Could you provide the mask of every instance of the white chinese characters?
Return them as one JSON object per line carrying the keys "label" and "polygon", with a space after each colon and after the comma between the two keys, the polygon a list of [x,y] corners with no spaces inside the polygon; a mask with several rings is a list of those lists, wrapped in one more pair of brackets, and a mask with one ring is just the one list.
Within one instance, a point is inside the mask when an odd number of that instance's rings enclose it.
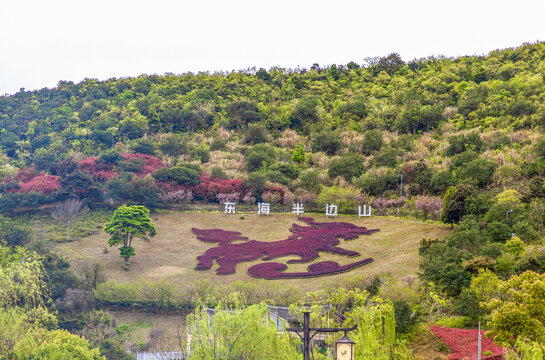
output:
{"label": "white chinese characters", "polygon": [[225,202],[224,205],[225,205],[225,209],[224,213],[229,214],[235,214],[236,212],[236,203],[232,202]]}
{"label": "white chinese characters", "polygon": [[336,217],[338,216],[338,206],[333,204],[326,204],[326,214],[325,212],[326,217],[331,217],[329,216]]}
{"label": "white chinese characters", "polygon": [[302,215],[304,212],[304,208],[302,203],[295,203],[297,204],[293,204],[292,211],[293,214],[297,216],[300,215]]}
{"label": "white chinese characters", "polygon": [[368,207],[368,211],[367,209],[367,205],[364,205],[363,208],[363,212],[361,206],[358,206],[358,217],[371,217],[371,206]]}
{"label": "white chinese characters", "polygon": [[263,214],[268,216],[270,213],[270,203],[258,203],[258,211],[257,213],[258,215]]}

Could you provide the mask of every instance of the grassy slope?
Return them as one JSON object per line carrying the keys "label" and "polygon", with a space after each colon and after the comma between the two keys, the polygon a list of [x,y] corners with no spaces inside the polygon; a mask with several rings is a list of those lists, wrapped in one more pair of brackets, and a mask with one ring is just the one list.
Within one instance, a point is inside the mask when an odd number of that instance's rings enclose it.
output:
{"label": "grassy slope", "polygon": [[[254,214],[243,214],[245,219],[240,219],[240,213],[235,216],[221,213],[169,212],[152,215],[159,234],[148,243],[139,240],[135,242],[136,256],[131,259],[131,270],[127,272],[122,269],[122,262],[117,249],[112,248],[106,253],[108,235],[103,231],[85,238],[80,242],[74,242],[57,246],[59,251],[67,255],[72,265],[76,268],[86,262],[98,262],[103,265],[109,277],[122,282],[140,279],[153,280],[165,279],[176,282],[186,282],[201,279],[229,282],[236,280],[257,281],[245,273],[257,261],[237,265],[237,274],[225,276],[215,275],[214,269],[207,271],[194,271],[197,256],[213,245],[199,241],[191,231],[191,227],[204,228],[218,228],[239,231],[252,239],[264,241],[272,241],[284,239],[290,234],[288,230],[295,219],[288,214],[273,214],[269,217],[258,217]],[[327,260],[336,261],[342,265],[366,257],[374,257],[374,262],[347,273],[313,279],[269,280],[289,283],[305,291],[319,290],[321,282],[334,280],[356,274],[372,275],[383,272],[391,272],[397,279],[409,275],[415,275],[418,269],[418,247],[421,237],[442,238],[450,231],[446,227],[420,222],[382,217],[362,218],[342,216],[340,220],[371,228],[381,228],[380,232],[351,241],[341,240],[341,247],[360,252],[363,257],[349,258],[323,252],[320,258],[314,262]],[[288,271],[306,271],[307,264],[289,265]],[[324,214],[311,214],[316,220],[325,221]],[[290,258],[286,257],[277,260],[284,262]]]}

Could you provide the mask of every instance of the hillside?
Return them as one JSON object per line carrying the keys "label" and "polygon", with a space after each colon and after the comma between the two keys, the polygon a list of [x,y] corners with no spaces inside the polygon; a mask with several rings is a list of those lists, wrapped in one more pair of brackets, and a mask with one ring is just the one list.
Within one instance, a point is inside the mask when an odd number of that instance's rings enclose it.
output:
{"label": "hillside", "polygon": [[[398,174],[404,174],[404,191],[406,195],[442,196],[449,186],[466,183],[493,193],[504,186],[517,188],[523,194],[530,181],[543,176],[541,152],[533,146],[545,121],[544,95],[545,44],[539,43],[492,52],[486,56],[455,58],[428,58],[405,62],[395,54],[366,61],[363,65],[353,63],[323,68],[316,64],[309,69],[279,69],[208,74],[154,75],[100,81],[89,79],[77,84],[61,81],[56,88],[21,92],[0,98],[0,146],[2,152],[0,213],[19,211],[74,196],[87,199],[91,203],[142,203],[154,207],[189,199],[218,202],[218,194],[238,193],[239,201],[253,202],[253,198],[282,202],[284,195],[311,203],[332,195],[322,190],[321,185],[358,190],[370,196],[389,198],[399,190]],[[181,189],[192,190],[190,195],[167,195]]]}
{"label": "hillside", "polygon": [[[261,241],[276,241],[287,238],[290,234],[288,230],[291,224],[295,222],[301,224],[292,215],[275,213],[269,217],[259,217],[255,214],[244,214],[244,219],[221,213],[188,213],[170,212],[153,216],[158,233],[149,243],[141,241],[136,245],[137,255],[131,259],[131,271],[123,271],[123,264],[116,249],[112,248],[105,255],[104,250],[107,246],[108,235],[104,232],[84,238],[79,242],[75,242],[56,246],[59,252],[67,255],[66,259],[77,269],[85,264],[100,263],[110,279],[119,282],[140,280],[157,281],[166,280],[170,283],[182,284],[204,279],[227,284],[240,280],[247,282],[264,282],[250,277],[246,272],[250,266],[260,262],[259,260],[238,264],[236,273],[232,275],[216,275],[217,264],[209,271],[196,271],[197,259],[205,250],[216,245],[198,240],[190,229],[194,227],[205,229],[216,228],[241,232],[244,236]],[[374,257],[374,262],[346,273],[312,279],[268,280],[275,285],[285,284],[295,287],[302,291],[320,291],[322,282],[335,282],[351,276],[360,275],[370,278],[379,273],[390,273],[398,280],[409,275],[415,278],[418,268],[418,247],[421,238],[443,239],[449,230],[444,227],[412,221],[377,217],[363,220],[356,217],[343,217],[338,221],[345,221],[361,226],[381,229],[377,233],[360,237],[352,241],[341,240],[341,246],[345,249],[361,252],[363,258]],[[311,263],[328,260],[344,264],[355,260],[343,256],[321,252],[319,258]],[[289,265],[289,271],[305,271],[309,263]],[[310,214],[318,221],[325,221],[323,214]],[[283,257],[278,260],[284,263],[295,257]]]}
{"label": "hillside", "polygon": [[[187,320],[203,344],[226,344],[239,335],[275,354],[280,347],[297,359],[297,343],[278,336],[263,302],[300,309],[312,305],[312,323],[321,327],[355,325],[356,358],[444,358],[450,350],[457,353],[474,352],[473,344],[456,338],[461,334],[473,338],[478,324],[488,332],[490,352],[500,346],[522,360],[528,354],[545,353],[545,242],[545,42],[473,56],[454,58],[434,57],[405,61],[396,54],[326,67],[315,64],[309,69],[251,69],[222,73],[146,75],[102,81],[87,79],[77,84],[63,80],[54,88],[0,96],[0,279],[8,290],[0,294],[0,356],[35,351],[30,344],[48,345],[48,339],[70,339],[83,349],[93,349],[93,358],[132,359],[135,352],[161,347],[161,333],[152,320],[165,325],[169,348]],[[131,238],[122,226],[142,221],[150,235],[157,233],[149,243],[138,239],[121,247],[108,247],[107,222],[118,215],[121,219],[113,243]],[[300,247],[301,227],[294,226],[294,237],[287,239],[295,219],[290,213],[293,203],[303,204],[306,213],[324,224],[305,220],[314,235]],[[329,224],[324,217],[325,204],[338,204],[341,221],[380,230],[374,233],[348,224]],[[299,277],[309,264],[290,264],[286,275],[282,266],[295,255],[313,261],[305,279]],[[256,217],[257,205],[269,202],[274,211],[270,217]],[[360,205],[372,206],[373,218],[358,218],[354,215]],[[236,202],[237,215],[225,215],[222,210],[224,202]],[[216,245],[204,241],[222,243],[197,266],[197,257]],[[213,317],[201,306],[230,310]],[[278,254],[285,255],[277,264],[261,259]],[[240,243],[245,240],[229,231],[237,231],[257,242]],[[225,252],[223,270],[230,275],[215,275]],[[123,325],[112,319],[105,309],[114,310]],[[249,269],[253,276],[270,277],[276,280],[257,280],[246,274]],[[217,230],[200,233],[192,228]],[[192,358],[205,358],[197,350]]]}

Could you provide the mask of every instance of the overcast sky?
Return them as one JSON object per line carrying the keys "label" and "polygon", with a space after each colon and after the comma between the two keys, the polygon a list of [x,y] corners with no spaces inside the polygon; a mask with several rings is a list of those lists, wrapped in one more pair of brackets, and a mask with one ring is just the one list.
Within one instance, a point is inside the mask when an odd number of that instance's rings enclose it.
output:
{"label": "overcast sky", "polygon": [[364,58],[398,52],[405,61],[437,54],[449,56],[485,54],[494,49],[518,46],[525,42],[545,41],[545,1],[541,0],[462,0],[452,1],[430,0],[351,1],[263,0],[146,0],[0,0],[0,94],[13,93],[23,87],[27,90],[55,86],[59,80],[81,81],[85,77],[103,79],[144,74],[182,73],[192,71],[238,70],[253,66],[267,68],[272,66],[309,68],[313,64],[345,64],[351,60],[362,64]]}

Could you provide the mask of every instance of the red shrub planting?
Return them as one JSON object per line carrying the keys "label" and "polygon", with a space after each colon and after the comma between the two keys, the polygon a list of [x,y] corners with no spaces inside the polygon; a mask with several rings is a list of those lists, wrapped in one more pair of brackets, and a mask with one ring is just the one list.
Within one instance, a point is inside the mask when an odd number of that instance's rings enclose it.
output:
{"label": "red shrub planting", "polygon": [[[198,239],[209,242],[218,242],[219,246],[209,249],[198,257],[199,262],[196,268],[198,270],[209,270],[212,266],[215,259],[219,265],[216,274],[235,274],[237,264],[244,261],[250,261],[259,259],[270,260],[285,256],[296,255],[301,259],[292,259],[287,263],[298,263],[311,261],[319,257],[319,252],[323,251],[346,256],[359,256],[358,252],[346,250],[337,246],[340,242],[339,238],[350,240],[364,234],[370,234],[380,229],[369,229],[344,222],[316,222],[311,218],[305,217],[298,219],[310,225],[305,227],[294,223],[289,230],[294,234],[287,239],[273,242],[262,242],[254,240],[236,244],[230,243],[235,240],[244,240],[240,232],[227,231],[216,229],[192,229]],[[251,267],[247,272],[252,276],[269,279],[295,277],[312,277],[347,271],[370,262],[371,258],[341,267],[335,262],[323,262],[309,266],[307,273],[281,273],[287,268],[282,264],[254,265],[258,268]]]}
{"label": "red shrub planting", "polygon": [[144,167],[139,171],[135,174],[139,177],[143,177],[154,172],[160,168],[165,166],[163,162],[158,158],[150,155],[137,153],[135,154],[123,153],[122,156],[127,160],[134,158],[141,159],[145,161]]}
{"label": "red shrub planting", "polygon": [[[465,329],[449,328],[437,326],[430,326],[430,329],[453,350],[453,354],[450,355],[450,359],[455,360],[474,360],[478,359],[477,351],[478,349],[478,330],[476,329],[469,330]],[[502,358],[503,348],[484,336],[484,330],[481,330],[481,360],[498,360]],[[488,356],[483,356],[484,351],[489,351],[493,354]]]}
{"label": "red shrub planting", "polygon": [[327,261],[316,263],[308,266],[308,272],[288,273],[283,273],[287,269],[287,265],[275,262],[258,264],[253,266],[248,269],[248,274],[254,277],[266,279],[299,278],[317,277],[318,276],[329,275],[349,271],[357,267],[362,266],[371,262],[375,259],[371,258],[368,258],[357,262],[342,266],[340,266],[337,262]]}
{"label": "red shrub planting", "polygon": [[192,231],[196,234],[198,239],[202,241],[209,242],[218,242],[221,244],[227,244],[233,241],[238,240],[248,240],[248,237],[242,236],[240,232],[223,230],[221,229],[199,229],[193,228]]}
{"label": "red shrub planting", "polygon": [[45,174],[41,174],[34,177],[27,182],[18,183],[19,188],[16,192],[26,193],[35,191],[39,192],[43,192],[44,194],[48,194],[57,190],[61,187],[58,180],[58,176],[51,175]]}
{"label": "red shrub planting", "polygon": [[201,182],[194,187],[193,190],[194,197],[197,199],[201,199],[209,201],[216,201],[218,194],[227,194],[238,193],[242,195],[244,194],[245,190],[242,179],[216,179],[208,177],[205,173],[200,178]]}

